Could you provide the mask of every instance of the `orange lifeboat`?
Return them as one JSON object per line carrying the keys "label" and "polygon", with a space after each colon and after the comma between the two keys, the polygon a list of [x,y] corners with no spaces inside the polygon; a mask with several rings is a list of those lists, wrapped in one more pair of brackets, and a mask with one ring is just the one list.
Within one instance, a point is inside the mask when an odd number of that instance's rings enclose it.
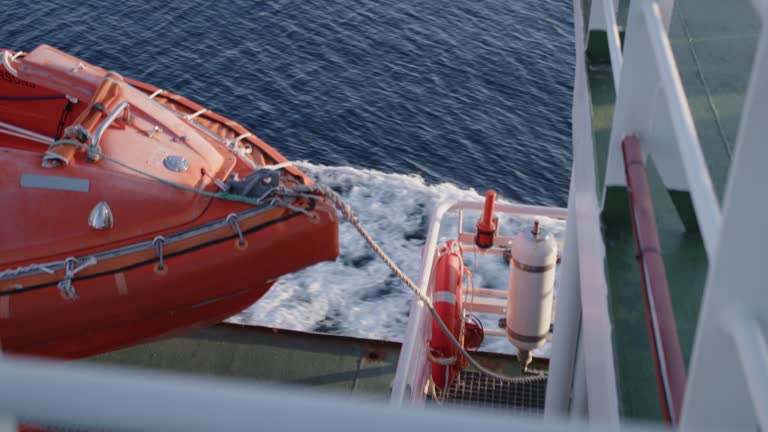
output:
{"label": "orange lifeboat", "polygon": [[118,75],[44,45],[27,54],[1,50],[4,64],[0,68],[0,200],[4,205],[0,227],[0,347],[4,352],[63,358],[84,357],[210,325],[236,313],[260,299],[279,276],[338,256],[338,222],[334,209],[319,196],[297,191],[313,182],[275,150],[236,123],[177,95]]}

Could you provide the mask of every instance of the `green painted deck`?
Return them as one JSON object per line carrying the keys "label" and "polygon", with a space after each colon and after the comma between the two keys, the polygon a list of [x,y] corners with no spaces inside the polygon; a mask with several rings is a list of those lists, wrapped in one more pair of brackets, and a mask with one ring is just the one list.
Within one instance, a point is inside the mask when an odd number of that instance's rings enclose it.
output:
{"label": "green painted deck", "polygon": [[[702,148],[718,197],[722,200],[760,26],[750,0],[676,0],[670,32],[671,43],[698,132]],[[626,188],[612,187],[606,189],[602,221],[607,253],[606,264],[613,338],[622,416],[650,420],[661,420],[661,411],[640,284],[640,277],[629,213]],[[708,264],[701,237],[694,223],[687,231],[683,222],[690,214],[691,203],[687,193],[667,191],[650,160],[647,168],[681,345],[685,361],[689,362]],[[600,50],[589,58],[588,72],[592,109],[593,134],[599,194],[604,190],[604,174],[615,97],[610,67]],[[604,32],[589,35],[599,46]]]}
{"label": "green painted deck", "polygon": [[[230,324],[220,324],[190,335],[140,345],[91,358],[84,361],[154,369],[201,375],[211,375],[264,382],[313,387],[325,391],[359,394],[369,398],[387,398],[394,378],[401,343],[274,329],[265,327]],[[476,359],[492,370],[512,375],[519,375],[519,365],[513,356],[479,352]],[[533,366],[538,369],[547,369],[546,361],[536,359]]]}

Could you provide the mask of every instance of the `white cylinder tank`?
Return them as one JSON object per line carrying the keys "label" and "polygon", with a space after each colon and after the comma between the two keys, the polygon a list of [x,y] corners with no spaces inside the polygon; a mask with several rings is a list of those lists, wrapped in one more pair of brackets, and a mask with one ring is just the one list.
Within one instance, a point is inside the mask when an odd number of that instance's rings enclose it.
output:
{"label": "white cylinder tank", "polygon": [[540,229],[537,220],[532,230],[523,230],[512,240],[506,321],[506,331],[509,341],[528,357],[529,351],[544,345],[550,330],[556,264],[557,260],[557,244],[554,236]]}

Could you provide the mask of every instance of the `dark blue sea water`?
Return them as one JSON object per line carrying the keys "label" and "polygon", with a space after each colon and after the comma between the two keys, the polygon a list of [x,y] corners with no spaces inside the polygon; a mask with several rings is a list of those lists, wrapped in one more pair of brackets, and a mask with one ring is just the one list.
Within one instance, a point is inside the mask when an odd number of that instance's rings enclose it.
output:
{"label": "dark blue sea water", "polygon": [[570,171],[570,115],[573,63],[572,8],[570,0],[411,0],[407,1],[335,0],[210,1],[190,0],[127,2],[96,0],[38,1],[5,0],[0,31],[0,46],[28,51],[45,42],[88,61],[187,96],[244,124],[290,158],[326,165],[368,168],[391,173],[415,173],[430,183],[448,182],[482,191],[493,185],[508,199],[531,203],[565,205]]}

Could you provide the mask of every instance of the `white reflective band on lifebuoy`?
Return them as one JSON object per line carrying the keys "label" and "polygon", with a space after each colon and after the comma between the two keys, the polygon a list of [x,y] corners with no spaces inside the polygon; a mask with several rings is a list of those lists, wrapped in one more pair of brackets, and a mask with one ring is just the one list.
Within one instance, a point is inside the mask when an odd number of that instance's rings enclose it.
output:
{"label": "white reflective band on lifebuoy", "polygon": [[436,303],[443,303],[456,304],[456,297],[454,293],[447,291],[439,291],[434,293],[434,297],[433,302]]}

